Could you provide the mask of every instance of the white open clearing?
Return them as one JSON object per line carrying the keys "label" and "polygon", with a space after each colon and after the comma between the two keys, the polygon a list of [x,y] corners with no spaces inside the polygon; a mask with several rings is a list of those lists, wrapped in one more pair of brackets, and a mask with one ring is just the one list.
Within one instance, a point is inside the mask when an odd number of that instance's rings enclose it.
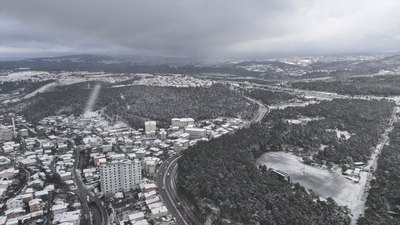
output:
{"label": "white open clearing", "polygon": [[357,218],[363,211],[364,203],[365,199],[363,198],[364,190],[367,178],[367,172],[361,172],[361,178],[359,183],[355,183],[337,172],[327,170],[303,164],[301,158],[292,154],[284,152],[269,152],[264,154],[256,160],[257,166],[263,164],[270,168],[276,169],[284,172],[288,174],[292,182],[298,182],[308,190],[309,189],[319,194],[323,198],[332,197],[339,205],[346,205],[350,208],[353,218]]}

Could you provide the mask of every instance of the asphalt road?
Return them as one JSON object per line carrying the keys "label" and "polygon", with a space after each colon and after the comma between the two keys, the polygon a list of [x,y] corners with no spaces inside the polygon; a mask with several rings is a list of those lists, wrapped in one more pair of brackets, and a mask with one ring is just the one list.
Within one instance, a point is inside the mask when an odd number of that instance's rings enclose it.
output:
{"label": "asphalt road", "polygon": [[195,217],[191,212],[189,208],[181,199],[177,194],[176,189],[176,180],[178,161],[181,156],[180,154],[177,154],[164,161],[159,168],[156,180],[157,181],[160,195],[164,203],[167,208],[175,218],[177,223],[180,225],[185,225],[200,224]]}
{"label": "asphalt road", "polygon": [[76,149],[75,155],[75,159],[74,168],[72,172],[73,174],[74,181],[77,187],[75,191],[78,195],[80,197],[83,209],[84,212],[91,224],[93,225],[93,220],[92,215],[98,215],[98,213],[95,214],[91,213],[91,211],[88,205],[88,199],[94,201],[95,204],[99,210],[101,215],[101,218],[97,218],[94,220],[99,221],[97,220],[101,219],[101,224],[104,225],[108,225],[108,216],[105,208],[102,204],[99,198],[91,193],[90,192],[86,187],[83,182],[80,173],[78,173],[79,170],[78,165],[82,164],[82,157],[80,157],[80,152]]}
{"label": "asphalt road", "polygon": [[250,101],[259,105],[258,111],[256,115],[253,118],[248,124],[249,125],[255,123],[259,123],[265,116],[265,115],[269,113],[269,108],[264,104],[262,102],[249,97],[244,97]]}

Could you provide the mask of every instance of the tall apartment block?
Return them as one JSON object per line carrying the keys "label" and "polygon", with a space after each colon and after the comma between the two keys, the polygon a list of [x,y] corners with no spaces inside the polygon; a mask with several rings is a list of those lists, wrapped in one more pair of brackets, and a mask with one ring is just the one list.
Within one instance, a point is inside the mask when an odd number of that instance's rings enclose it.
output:
{"label": "tall apartment block", "polygon": [[141,181],[142,177],[141,172],[141,163],[137,160],[129,160],[121,160],[109,162],[105,164],[100,165],[101,189],[103,193],[108,194],[114,194],[117,192],[125,192],[136,189]]}

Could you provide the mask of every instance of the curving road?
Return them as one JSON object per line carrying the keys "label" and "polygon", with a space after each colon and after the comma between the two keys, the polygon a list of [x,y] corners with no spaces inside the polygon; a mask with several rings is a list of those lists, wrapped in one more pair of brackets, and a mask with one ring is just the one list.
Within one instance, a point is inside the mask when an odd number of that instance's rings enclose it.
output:
{"label": "curving road", "polygon": [[269,113],[270,109],[264,104],[262,102],[252,98],[248,97],[245,96],[245,98],[254,103],[258,104],[259,106],[257,114],[254,116],[252,120],[251,119],[247,126],[249,126],[251,124],[257,123],[261,122],[261,121],[265,116],[265,115]]}
{"label": "curving road", "polygon": [[186,204],[178,195],[176,189],[176,180],[178,161],[181,156],[180,153],[169,158],[161,164],[160,168],[159,168],[156,180],[157,182],[160,195],[164,203],[167,208],[172,214],[175,217],[177,224],[184,225],[201,224],[192,213],[189,208]]}

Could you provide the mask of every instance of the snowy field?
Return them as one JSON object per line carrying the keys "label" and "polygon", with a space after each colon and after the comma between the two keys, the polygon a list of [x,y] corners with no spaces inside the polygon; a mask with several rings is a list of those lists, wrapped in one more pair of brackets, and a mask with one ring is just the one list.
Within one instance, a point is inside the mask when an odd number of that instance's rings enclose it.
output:
{"label": "snowy field", "polygon": [[328,170],[303,164],[300,157],[284,152],[269,152],[264,154],[255,161],[257,165],[265,164],[268,168],[272,168],[283,171],[289,175],[292,182],[298,182],[308,190],[308,188],[319,194],[323,198],[332,197],[339,205],[345,205],[349,207],[354,218],[358,218],[363,209],[365,200],[363,197],[364,189],[367,177],[367,172],[361,172],[361,179],[359,183],[355,183],[337,172],[329,171]]}

